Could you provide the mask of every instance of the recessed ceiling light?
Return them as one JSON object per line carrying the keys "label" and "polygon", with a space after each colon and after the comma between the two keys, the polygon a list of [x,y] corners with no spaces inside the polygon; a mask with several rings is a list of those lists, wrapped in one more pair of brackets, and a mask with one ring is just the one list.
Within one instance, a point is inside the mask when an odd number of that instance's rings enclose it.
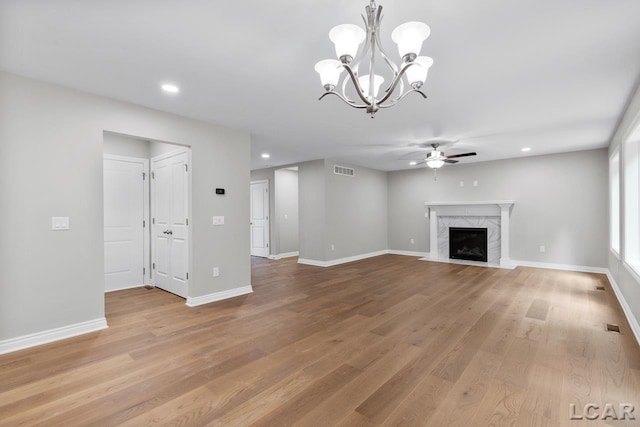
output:
{"label": "recessed ceiling light", "polygon": [[526,148],[522,148],[521,151],[523,152],[527,152],[531,151],[531,148],[529,147],[524,147]]}
{"label": "recessed ceiling light", "polygon": [[261,156],[261,157],[266,159],[269,158],[270,158],[270,154],[266,153],[263,153]]}
{"label": "recessed ceiling light", "polygon": [[411,166],[415,166],[417,163],[416,161],[412,161],[408,164]]}
{"label": "recessed ceiling light", "polygon": [[170,84],[164,84],[160,87],[166,92],[173,93],[177,93],[179,92],[179,88],[177,86]]}

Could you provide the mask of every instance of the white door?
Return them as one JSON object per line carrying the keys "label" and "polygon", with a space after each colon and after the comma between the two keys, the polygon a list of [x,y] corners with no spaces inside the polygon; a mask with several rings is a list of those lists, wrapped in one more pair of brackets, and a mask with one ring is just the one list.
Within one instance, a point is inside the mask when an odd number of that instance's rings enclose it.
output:
{"label": "white door", "polygon": [[251,247],[251,256],[269,257],[269,185],[268,181],[256,181],[250,183],[250,208],[251,212],[250,225]]}
{"label": "white door", "polygon": [[111,291],[144,285],[144,228],[146,224],[144,219],[145,187],[147,160],[105,155],[103,163],[104,215],[104,259],[105,291]]}
{"label": "white door", "polygon": [[178,153],[160,156],[152,159],[152,239],[153,243],[152,252],[154,284],[158,287],[185,298],[188,294],[188,261],[189,257],[188,240],[188,154],[185,150]]}

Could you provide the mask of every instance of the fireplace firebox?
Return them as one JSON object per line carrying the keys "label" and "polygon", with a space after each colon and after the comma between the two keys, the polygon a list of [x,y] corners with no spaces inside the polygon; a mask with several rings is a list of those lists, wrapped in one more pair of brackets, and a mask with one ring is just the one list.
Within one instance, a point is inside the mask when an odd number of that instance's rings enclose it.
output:
{"label": "fireplace firebox", "polygon": [[487,240],[487,228],[449,227],[449,258],[454,259],[474,261],[487,262],[488,251]]}

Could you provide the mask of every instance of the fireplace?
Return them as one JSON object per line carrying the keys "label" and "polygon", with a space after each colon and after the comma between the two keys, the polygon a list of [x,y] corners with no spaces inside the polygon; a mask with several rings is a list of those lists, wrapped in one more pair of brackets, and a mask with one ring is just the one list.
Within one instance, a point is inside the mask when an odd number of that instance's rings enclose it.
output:
{"label": "fireplace", "polygon": [[488,251],[487,238],[487,228],[450,227],[449,228],[449,258],[454,259],[474,261],[487,262]]}

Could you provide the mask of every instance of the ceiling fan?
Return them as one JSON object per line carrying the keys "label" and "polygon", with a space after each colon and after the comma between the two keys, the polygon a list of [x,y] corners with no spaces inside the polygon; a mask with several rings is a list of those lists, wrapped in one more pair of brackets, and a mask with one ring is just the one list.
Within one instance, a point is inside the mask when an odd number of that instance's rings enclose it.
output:
{"label": "ceiling fan", "polygon": [[424,160],[416,163],[412,165],[415,166],[425,164],[432,169],[437,169],[443,166],[445,163],[452,164],[458,163],[458,160],[453,160],[451,159],[463,157],[474,156],[477,154],[475,152],[471,152],[446,156],[443,152],[438,150],[440,143],[432,143],[431,146],[433,149],[432,151],[428,152]]}

